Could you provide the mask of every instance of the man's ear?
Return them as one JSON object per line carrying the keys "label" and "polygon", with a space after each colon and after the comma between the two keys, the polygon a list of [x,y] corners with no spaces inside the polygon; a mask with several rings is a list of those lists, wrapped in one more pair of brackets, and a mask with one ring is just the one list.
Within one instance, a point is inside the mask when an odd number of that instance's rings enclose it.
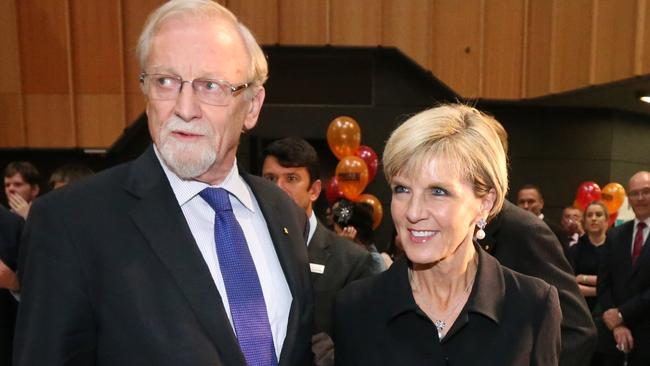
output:
{"label": "man's ear", "polygon": [[245,131],[251,130],[256,125],[265,97],[265,91],[264,87],[259,86],[255,94],[252,98],[250,102],[249,110],[247,112],[243,127]]}
{"label": "man's ear", "polygon": [[310,196],[310,200],[311,202],[315,202],[318,198],[321,192],[322,187],[322,183],[320,179],[316,179],[312,184],[309,189]]}

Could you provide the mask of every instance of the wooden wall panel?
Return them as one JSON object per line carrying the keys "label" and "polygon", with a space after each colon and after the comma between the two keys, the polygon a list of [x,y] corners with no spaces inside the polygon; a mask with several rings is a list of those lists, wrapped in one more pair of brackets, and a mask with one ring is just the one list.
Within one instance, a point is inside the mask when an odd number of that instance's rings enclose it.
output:
{"label": "wooden wall panel", "polygon": [[638,59],[638,64],[635,71],[635,74],[646,74],[650,73],[650,1],[646,0],[638,0],[639,4],[638,11],[637,27],[638,31],[637,36],[636,49],[635,53]]}
{"label": "wooden wall panel", "polygon": [[17,2],[18,6],[21,71],[22,75],[23,91],[27,93],[66,93],[70,92],[69,66],[70,62],[69,51],[70,47],[69,40],[68,0],[22,0]]}
{"label": "wooden wall panel", "polygon": [[0,147],[9,147],[16,148],[25,146],[25,137],[22,96],[20,93],[0,93],[0,113],[2,113],[2,118],[0,118]]}
{"label": "wooden wall panel", "polygon": [[468,0],[464,1],[450,0],[439,0],[434,3],[432,20],[433,28],[432,36],[433,40],[432,70],[434,75],[448,85],[463,97],[480,97],[480,65],[482,54],[482,25],[482,0]]}
{"label": "wooden wall panel", "polygon": [[433,3],[429,0],[420,0],[404,1],[384,0],[382,3],[382,33],[381,44],[389,46],[395,46],[422,66],[428,69],[431,69],[431,57],[432,33],[431,20],[433,12]]}
{"label": "wooden wall panel", "polygon": [[50,93],[48,94],[26,94],[23,98],[26,128],[27,146],[35,148],[72,148],[77,146],[76,139],[75,127],[72,116],[72,104],[71,95],[67,94],[60,94]]}
{"label": "wooden wall panel", "polygon": [[0,146],[17,147],[25,146],[24,122],[22,108],[22,104],[18,34],[17,11],[15,1],[2,1],[0,4],[0,24],[2,27],[0,30],[0,50],[2,50],[2,55],[0,58],[0,112],[3,116],[0,119]]}
{"label": "wooden wall panel", "polygon": [[484,36],[482,78],[483,82],[482,97],[497,99],[518,99],[522,97],[523,48],[525,13],[525,0],[493,0],[485,2],[484,15],[484,24],[483,28]]}
{"label": "wooden wall panel", "polygon": [[329,0],[279,0],[279,8],[278,12],[279,22],[279,43],[285,45],[324,45],[329,43]]}
{"label": "wooden wall panel", "polygon": [[[121,94],[80,94],[75,96],[75,106],[79,146],[86,148],[102,148],[112,145],[122,133],[124,129],[124,100]],[[116,124],[116,120],[120,122]]]}
{"label": "wooden wall panel", "polygon": [[553,0],[528,0],[527,18],[525,55],[524,84],[524,97],[534,97],[548,94],[551,90],[551,63],[553,11]]}
{"label": "wooden wall panel", "polygon": [[637,2],[633,0],[597,0],[596,5],[595,44],[593,83],[604,83],[622,79],[634,74],[634,57],[635,47]]}
{"label": "wooden wall panel", "polygon": [[136,50],[138,38],[141,32],[147,17],[151,11],[165,2],[165,0],[123,0],[122,5],[123,49],[122,53],[124,68],[123,82],[125,93],[124,100],[126,111],[126,123],[129,124],[135,121],[144,110],[145,104],[139,85],[138,78],[141,71],[136,56]]}
{"label": "wooden wall panel", "polygon": [[278,0],[267,0],[263,1],[251,0],[227,0],[227,7],[238,17],[240,21],[248,27],[253,32],[259,44],[274,44],[278,42]]}
{"label": "wooden wall panel", "polygon": [[381,2],[374,0],[330,0],[330,15],[329,22],[330,26],[331,44],[336,45],[373,46],[379,45],[381,41]]}
{"label": "wooden wall panel", "polygon": [[[125,126],[124,104],[122,99],[124,70],[123,66],[120,0],[104,0],[100,2],[89,2],[85,0],[70,0],[71,26],[71,34],[73,54],[72,72],[75,98],[75,116],[77,131],[77,145],[81,147],[94,147],[109,146],[118,138]],[[112,108],[107,108],[105,99],[108,94],[111,100],[118,99],[120,103],[111,103]]]}
{"label": "wooden wall panel", "polygon": [[71,76],[69,71],[71,66],[70,54],[69,13],[69,4],[67,0],[22,0],[18,2],[20,53],[24,114],[27,147],[74,147],[76,143],[76,131],[73,121]]}
{"label": "wooden wall panel", "polygon": [[554,2],[553,27],[553,45],[551,67],[551,92],[561,92],[586,86],[590,84],[590,71],[592,67],[592,25],[594,13],[593,0],[578,0],[564,1],[560,0]]}

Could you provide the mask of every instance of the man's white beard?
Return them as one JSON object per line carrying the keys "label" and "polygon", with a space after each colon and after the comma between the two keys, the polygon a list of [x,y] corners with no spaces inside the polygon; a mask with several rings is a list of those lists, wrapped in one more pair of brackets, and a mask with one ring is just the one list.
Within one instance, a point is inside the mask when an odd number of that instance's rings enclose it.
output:
{"label": "man's white beard", "polygon": [[[214,133],[208,124],[202,125],[195,123],[188,123],[177,117],[175,115],[165,123],[160,132],[160,146],[158,146],[159,151],[163,159],[169,168],[182,179],[192,179],[198,177],[207,172],[217,159],[217,155],[214,147],[210,146],[210,142],[214,140]],[[182,132],[194,134],[199,134],[204,136],[201,141],[192,143],[180,141],[173,137],[172,132]]]}

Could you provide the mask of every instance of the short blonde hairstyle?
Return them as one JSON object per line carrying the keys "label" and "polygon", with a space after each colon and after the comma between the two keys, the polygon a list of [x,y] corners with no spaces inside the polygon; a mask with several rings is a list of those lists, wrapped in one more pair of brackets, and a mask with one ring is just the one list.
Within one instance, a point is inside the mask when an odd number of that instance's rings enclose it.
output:
{"label": "short blonde hairstyle", "polygon": [[501,210],[508,189],[507,160],[504,148],[497,133],[493,127],[496,120],[474,108],[460,104],[447,104],[421,112],[411,117],[393,132],[386,144],[383,156],[384,172],[389,183],[398,174],[409,176],[417,175],[432,158],[443,158],[448,162],[448,166],[458,177],[471,185],[477,197],[483,197],[493,188],[496,193],[496,199],[488,217],[492,218]]}
{"label": "short blonde hairstyle", "polygon": [[268,66],[266,58],[261,48],[248,28],[238,21],[235,15],[226,8],[216,2],[209,0],[170,0],[150,14],[145,24],[142,32],[139,38],[136,53],[141,70],[144,71],[146,61],[149,55],[153,39],[156,33],[165,21],[172,18],[190,15],[198,20],[205,19],[214,19],[218,18],[225,19],[232,22],[236,27],[249,54],[250,61],[248,82],[252,82],[254,86],[260,86],[264,84],[268,77]]}

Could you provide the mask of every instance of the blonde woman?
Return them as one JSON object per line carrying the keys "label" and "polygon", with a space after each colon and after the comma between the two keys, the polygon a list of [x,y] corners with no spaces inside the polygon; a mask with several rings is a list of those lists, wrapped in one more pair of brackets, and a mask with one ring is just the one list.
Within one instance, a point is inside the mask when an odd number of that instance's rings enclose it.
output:
{"label": "blonde woman", "polygon": [[335,341],[337,345],[336,363],[342,365],[557,365],[560,349],[560,311],[557,291],[543,281],[514,272],[502,266],[475,243],[475,238],[481,238],[486,224],[502,207],[508,184],[504,150],[486,115],[473,108],[462,105],[445,105],[416,114],[393,132],[384,151],[384,170],[392,191],[391,214],[406,255],[380,275],[351,284],[339,294],[336,307]]}

